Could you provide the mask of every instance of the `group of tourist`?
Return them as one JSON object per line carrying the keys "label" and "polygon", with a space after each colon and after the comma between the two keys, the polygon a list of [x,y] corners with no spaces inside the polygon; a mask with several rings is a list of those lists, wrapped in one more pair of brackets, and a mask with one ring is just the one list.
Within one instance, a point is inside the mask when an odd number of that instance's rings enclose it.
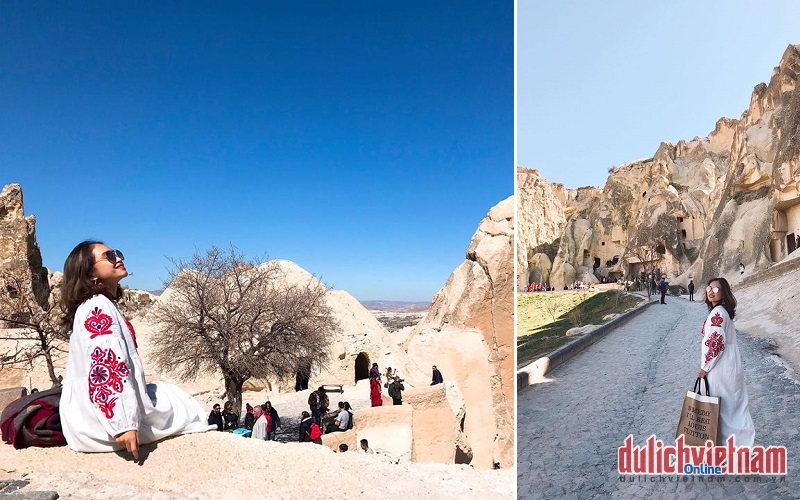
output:
{"label": "group of tourist", "polygon": [[243,431],[251,431],[250,437],[263,440],[276,440],[276,434],[281,428],[281,421],[277,411],[268,400],[262,405],[254,405],[246,404],[246,413],[244,421],[240,426],[240,416],[233,411],[233,405],[232,401],[226,401],[222,412],[219,403],[213,405],[212,410],[208,417],[208,424],[217,426],[218,431],[236,432],[238,429],[240,434],[247,434]]}
{"label": "group of tourist", "polygon": [[530,292],[549,291],[553,289],[548,285],[550,284],[533,282],[529,284],[528,289],[527,291]]}
{"label": "group of tourist", "polygon": [[405,389],[402,383],[403,381],[399,376],[396,369],[394,370],[388,366],[385,374],[387,382],[382,385],[382,376],[377,363],[373,363],[372,367],[369,372],[370,388],[370,396],[371,406],[375,407],[383,405],[383,401],[382,392],[383,388],[388,388],[389,395],[392,399],[394,405],[398,405],[402,404],[402,391]]}
{"label": "group of tourist", "polygon": [[[362,450],[366,454],[372,454],[376,453],[369,447],[368,439],[360,439],[360,446]],[[340,453],[347,452],[349,448],[346,443],[341,443],[338,448]]]}

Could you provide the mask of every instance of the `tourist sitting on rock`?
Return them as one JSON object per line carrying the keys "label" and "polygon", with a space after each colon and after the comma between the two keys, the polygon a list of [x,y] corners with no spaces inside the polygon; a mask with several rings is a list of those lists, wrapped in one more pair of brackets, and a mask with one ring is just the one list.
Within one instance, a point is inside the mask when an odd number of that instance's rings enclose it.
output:
{"label": "tourist sitting on rock", "polygon": [[267,439],[272,441],[276,440],[276,433],[281,427],[281,421],[276,409],[272,407],[271,402],[267,401],[264,405],[264,411],[267,415],[270,421],[270,425],[268,428],[268,435]]}
{"label": "tourist sitting on rock", "polygon": [[402,405],[402,391],[405,389],[399,376],[396,376],[391,384],[389,384],[388,392],[393,401],[393,405]]}
{"label": "tourist sitting on rock", "polygon": [[443,383],[443,378],[441,373],[437,368],[435,365],[432,368],[432,381],[430,385],[435,385]]}
{"label": "tourist sitting on rock", "polygon": [[175,435],[211,430],[217,425],[209,426],[203,409],[189,394],[175,386],[160,382],[147,383],[133,328],[120,311],[117,302],[123,295],[119,282],[129,274],[123,264],[124,254],[97,241],[84,241],[74,248],[65,261],[61,292],[63,326],[71,328],[69,352],[59,411],[63,433],[70,448],[82,452],[105,452],[127,450],[138,463],[139,445],[150,443]]}
{"label": "tourist sitting on rock", "polygon": [[347,431],[353,428],[354,424],[354,420],[352,408],[349,402],[345,401],[344,404],[344,408],[347,413],[348,413],[349,419],[347,427]]}
{"label": "tourist sitting on rock", "polygon": [[340,401],[338,404],[339,412],[335,420],[327,426],[326,433],[339,432],[343,432],[349,429],[350,421],[350,413],[345,408],[345,403]]}
{"label": "tourist sitting on rock", "polygon": [[237,428],[239,421],[239,416],[233,410],[233,403],[230,401],[226,401],[222,414],[224,425],[224,431],[231,431]]}
{"label": "tourist sitting on rock", "polygon": [[301,420],[299,428],[299,442],[313,442],[317,444],[322,444],[321,437],[321,429],[308,412],[303,411],[301,415]]}
{"label": "tourist sitting on rock", "polygon": [[216,425],[218,431],[224,431],[224,420],[221,414],[221,407],[217,402],[213,407],[211,412],[208,417],[208,425]]}
{"label": "tourist sitting on rock", "polygon": [[360,442],[360,446],[364,453],[369,454],[374,454],[375,452],[369,447],[368,440],[366,439],[361,439]]}
{"label": "tourist sitting on rock", "polygon": [[260,405],[256,405],[253,409],[253,413],[255,420],[252,431],[251,438],[256,439],[262,440],[266,440],[267,438],[268,421],[267,416],[263,411]]}
{"label": "tourist sitting on rock", "polygon": [[252,430],[253,426],[255,422],[255,418],[253,414],[253,407],[248,402],[246,405],[246,413],[244,421],[244,427],[247,429]]}

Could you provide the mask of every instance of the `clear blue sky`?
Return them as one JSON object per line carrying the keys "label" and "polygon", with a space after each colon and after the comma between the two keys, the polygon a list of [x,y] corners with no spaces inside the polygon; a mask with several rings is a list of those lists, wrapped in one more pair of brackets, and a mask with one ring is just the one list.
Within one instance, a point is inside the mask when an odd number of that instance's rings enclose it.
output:
{"label": "clear blue sky", "polygon": [[710,134],[720,117],[739,118],[749,105],[752,90],[759,82],[767,82],[788,45],[800,43],[800,2],[793,0],[766,1],[734,0],[650,2],[635,0],[604,2],[587,1],[554,2],[518,0],[517,27],[517,165],[539,169],[545,178],[573,188],[587,185],[604,186],[609,167],[652,156],[662,141],[672,142]]}
{"label": "clear blue sky", "polygon": [[37,216],[37,234],[46,267],[60,271],[70,248],[85,238],[98,238],[124,251],[131,276],[123,283],[135,288],[160,289],[169,257],[186,258],[196,250],[232,243],[250,256],[289,259],[360,299],[428,301],[463,258],[473,232],[491,207],[513,193],[513,43],[514,6],[511,1],[299,2],[37,2],[14,0],[0,3],[0,183],[21,183],[27,212]]}

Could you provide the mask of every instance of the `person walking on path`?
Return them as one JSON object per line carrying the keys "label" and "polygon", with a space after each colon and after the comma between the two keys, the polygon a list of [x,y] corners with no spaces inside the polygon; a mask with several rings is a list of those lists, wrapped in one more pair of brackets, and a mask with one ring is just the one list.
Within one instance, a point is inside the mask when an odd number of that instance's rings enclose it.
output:
{"label": "person walking on path", "polygon": [[668,283],[665,278],[662,277],[661,281],[659,283],[659,287],[661,295],[661,299],[660,303],[665,305],[665,299],[667,292]]}
{"label": "person walking on path", "polygon": [[388,392],[393,401],[393,405],[402,405],[402,391],[405,389],[399,377],[395,375],[393,383],[389,384]]}
{"label": "person walking on path", "polygon": [[721,436],[724,443],[729,436],[735,436],[736,446],[753,446],[755,433],[752,419],[749,410],[749,400],[745,382],[741,356],[737,344],[736,331],[733,320],[737,303],[729,284],[725,278],[714,278],[707,283],[705,302],[710,312],[701,330],[703,337],[701,348],[701,367],[698,372],[698,378],[707,377],[710,394],[715,397],[720,397],[720,418]]}
{"label": "person walking on path", "polygon": [[695,286],[693,282],[693,280],[690,280],[689,285],[688,283],[689,299],[690,301],[694,301],[693,297],[695,288]]}

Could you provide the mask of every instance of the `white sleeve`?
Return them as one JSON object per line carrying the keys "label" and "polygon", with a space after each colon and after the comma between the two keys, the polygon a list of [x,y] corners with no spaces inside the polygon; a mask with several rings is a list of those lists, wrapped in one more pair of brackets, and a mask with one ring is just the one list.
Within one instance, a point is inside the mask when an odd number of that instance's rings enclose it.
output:
{"label": "white sleeve", "polygon": [[112,306],[109,301],[99,300],[93,302],[92,307],[77,322],[80,326],[72,334],[85,336],[84,341],[88,366],[88,399],[105,431],[112,437],[130,430],[138,430],[141,418],[141,406],[137,389],[131,371],[133,366],[128,350],[127,344],[123,336],[116,311],[106,310]]}

